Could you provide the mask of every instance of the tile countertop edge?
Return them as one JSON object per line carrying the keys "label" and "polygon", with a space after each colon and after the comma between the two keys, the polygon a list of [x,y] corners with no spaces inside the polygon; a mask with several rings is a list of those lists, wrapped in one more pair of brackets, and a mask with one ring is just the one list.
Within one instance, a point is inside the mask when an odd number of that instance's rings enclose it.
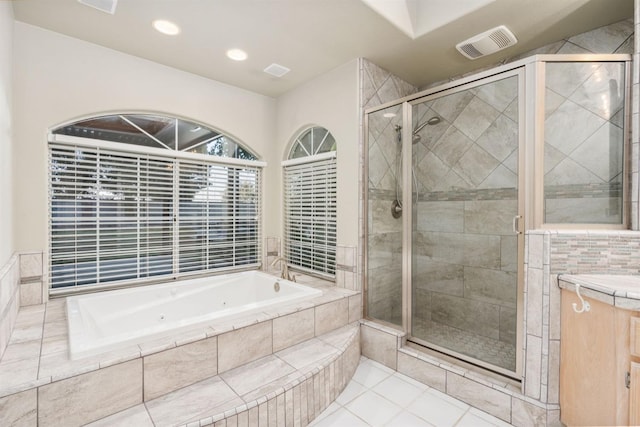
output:
{"label": "tile countertop edge", "polygon": [[584,296],[591,297],[614,306],[640,312],[640,275],[585,274],[585,275],[562,274],[558,276],[558,284],[560,288],[576,292],[575,291],[577,283],[584,291],[580,291]]}

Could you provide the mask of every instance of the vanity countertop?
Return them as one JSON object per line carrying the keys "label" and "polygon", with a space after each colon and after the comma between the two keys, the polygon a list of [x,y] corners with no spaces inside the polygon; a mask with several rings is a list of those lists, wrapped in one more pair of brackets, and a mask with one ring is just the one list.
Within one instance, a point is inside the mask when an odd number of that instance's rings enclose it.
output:
{"label": "vanity countertop", "polygon": [[640,275],[618,275],[596,274],[579,274],[575,275],[563,274],[559,276],[558,284],[560,288],[570,290],[575,292],[576,285],[580,285],[580,292],[582,296],[590,297],[617,307],[631,310],[640,311]]}

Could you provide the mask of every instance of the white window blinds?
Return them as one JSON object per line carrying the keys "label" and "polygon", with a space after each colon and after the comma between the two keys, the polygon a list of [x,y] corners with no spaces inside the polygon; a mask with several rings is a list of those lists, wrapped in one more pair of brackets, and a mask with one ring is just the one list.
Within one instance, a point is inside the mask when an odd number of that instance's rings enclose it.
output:
{"label": "white window blinds", "polygon": [[260,168],[146,154],[75,145],[50,144],[50,279],[52,289],[127,281],[136,281],[223,268],[242,268],[260,264]]}
{"label": "white window blinds", "polygon": [[[327,276],[335,277],[336,231],[336,162],[334,152],[329,156],[316,156],[304,158],[304,164],[299,161],[289,161],[284,163],[284,245],[285,257],[290,265],[305,270]],[[321,157],[318,161],[313,158]]]}
{"label": "white window blinds", "polygon": [[260,235],[260,169],[211,163],[181,161],[179,177],[179,266],[180,272],[215,269],[238,266],[258,265],[260,258],[259,249]]}

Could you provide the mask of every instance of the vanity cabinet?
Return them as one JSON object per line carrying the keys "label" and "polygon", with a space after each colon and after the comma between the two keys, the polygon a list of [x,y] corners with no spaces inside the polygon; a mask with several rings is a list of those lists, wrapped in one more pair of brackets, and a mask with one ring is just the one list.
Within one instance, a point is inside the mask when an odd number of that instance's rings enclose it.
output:
{"label": "vanity cabinet", "polygon": [[[640,327],[640,317],[640,313],[618,307],[594,298],[583,297],[591,306],[591,310],[576,314],[571,304],[576,303],[579,310],[583,305],[573,290],[562,289],[561,316],[560,406],[561,410],[561,421],[567,426],[602,425],[640,425]],[[638,339],[634,341],[631,336],[637,334]],[[628,379],[631,387],[627,388]]]}

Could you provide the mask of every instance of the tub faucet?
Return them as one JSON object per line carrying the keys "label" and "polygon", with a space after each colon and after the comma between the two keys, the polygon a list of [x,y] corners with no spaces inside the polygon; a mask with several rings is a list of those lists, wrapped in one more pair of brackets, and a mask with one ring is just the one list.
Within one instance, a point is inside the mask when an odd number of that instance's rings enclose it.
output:
{"label": "tub faucet", "polygon": [[279,256],[275,258],[275,259],[271,264],[272,267],[276,265],[279,261],[281,263],[282,267],[282,269],[281,278],[295,282],[295,276],[289,272],[288,266],[285,258]]}

